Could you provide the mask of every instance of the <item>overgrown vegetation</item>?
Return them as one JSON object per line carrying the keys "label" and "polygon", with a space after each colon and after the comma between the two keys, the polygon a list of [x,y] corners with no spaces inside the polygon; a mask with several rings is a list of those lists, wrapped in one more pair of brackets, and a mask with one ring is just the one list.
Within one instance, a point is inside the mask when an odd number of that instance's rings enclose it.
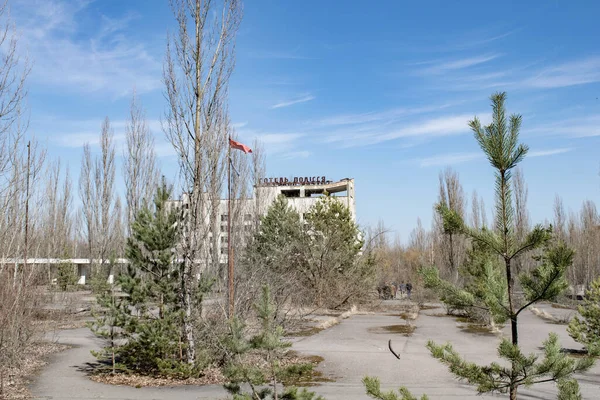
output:
{"label": "overgrown vegetation", "polygon": [[374,281],[374,264],[368,253],[360,254],[364,244],[361,232],[352,217],[348,208],[333,196],[324,196],[309,209],[303,222],[297,211],[289,206],[285,197],[280,195],[261,219],[261,223],[257,231],[246,247],[244,265],[247,275],[254,276],[260,270],[259,278],[266,280],[273,288],[274,297],[279,305],[286,302],[297,305],[313,305],[325,307],[339,307],[351,301],[361,301],[372,288]]}

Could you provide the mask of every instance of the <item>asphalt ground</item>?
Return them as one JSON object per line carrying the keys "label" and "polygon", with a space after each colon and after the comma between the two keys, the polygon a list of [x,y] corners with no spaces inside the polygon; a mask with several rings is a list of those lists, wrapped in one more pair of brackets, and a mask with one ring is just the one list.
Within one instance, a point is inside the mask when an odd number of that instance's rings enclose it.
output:
{"label": "asphalt ground", "polygon": [[[408,322],[415,327],[410,337],[404,334],[406,322],[399,316],[388,313],[355,315],[330,328],[312,336],[294,339],[293,349],[305,355],[318,355],[325,358],[318,368],[328,380],[310,388],[328,399],[368,399],[361,381],[366,375],[379,377],[384,388],[395,389],[402,385],[406,386],[416,395],[426,393],[431,400],[477,398],[481,400],[507,398],[507,395],[478,395],[475,389],[456,380],[446,367],[430,356],[425,346],[429,339],[439,343],[450,342],[459,353],[469,361],[487,363],[497,360],[497,346],[502,335],[509,336],[508,326],[503,329],[501,335],[470,329],[467,324],[445,315],[442,308],[423,310],[416,320]],[[89,351],[102,347],[102,342],[86,328],[58,332],[58,342],[69,344],[75,347],[52,357],[50,363],[39,375],[30,388],[35,399],[195,399],[224,399],[228,396],[221,386],[191,386],[148,388],[136,388],[125,386],[113,386],[94,382],[87,377],[88,364],[96,361]],[[519,334],[521,346],[525,352],[539,352],[542,341],[552,332],[558,333],[563,348],[582,349],[567,335],[566,326],[548,322],[526,310],[520,316]],[[578,377],[584,399],[600,399],[600,366],[596,365],[589,373]],[[519,399],[556,399],[555,384],[546,383],[520,390]],[[550,313],[559,314],[569,312],[544,305],[540,307]],[[399,361],[388,350],[388,339],[392,339],[393,350],[400,355]]]}

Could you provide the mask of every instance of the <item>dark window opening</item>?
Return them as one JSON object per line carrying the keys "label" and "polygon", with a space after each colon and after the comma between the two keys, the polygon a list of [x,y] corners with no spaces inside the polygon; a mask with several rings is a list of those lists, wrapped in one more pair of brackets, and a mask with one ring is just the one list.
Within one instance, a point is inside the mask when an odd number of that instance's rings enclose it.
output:
{"label": "dark window opening", "polygon": [[294,190],[282,190],[281,193],[286,197],[291,198],[296,197],[300,197],[300,190],[298,189]]}

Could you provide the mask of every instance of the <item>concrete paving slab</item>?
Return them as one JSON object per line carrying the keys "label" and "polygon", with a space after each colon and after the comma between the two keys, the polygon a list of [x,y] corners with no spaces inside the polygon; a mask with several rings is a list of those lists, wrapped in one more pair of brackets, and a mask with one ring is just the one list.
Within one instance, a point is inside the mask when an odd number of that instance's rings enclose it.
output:
{"label": "concrete paving slab", "polygon": [[[406,324],[399,316],[379,314],[354,316],[342,321],[337,325],[312,336],[294,339],[293,349],[305,355],[319,355],[325,358],[318,369],[336,381],[311,388],[328,399],[367,399],[361,380],[366,375],[379,377],[383,387],[393,389],[405,384],[416,395],[427,393],[432,400],[464,399],[477,397],[482,400],[507,398],[506,395],[478,395],[474,388],[459,382],[448,372],[447,368],[431,357],[425,346],[429,339],[440,343],[451,342],[457,351],[470,361],[488,363],[496,359],[496,348],[502,336],[464,332],[454,318],[438,315],[444,313],[443,308],[422,311],[418,318],[411,322],[417,328],[411,336],[395,333],[383,333],[382,327]],[[99,384],[88,379],[85,372],[86,363],[95,362],[89,350],[101,348],[102,342],[87,329],[60,331],[57,341],[77,346],[53,357],[50,365],[44,369],[31,387],[36,399],[183,399],[220,399],[228,397],[220,386],[157,388],[137,388]],[[526,310],[521,314],[519,329],[520,341],[525,351],[539,352],[539,348],[549,332],[557,332],[564,348],[582,348],[568,336],[565,326],[548,323]],[[578,377],[585,399],[600,399],[600,366],[596,366],[590,373]],[[556,390],[553,384],[543,384],[520,392],[519,399],[556,399]],[[387,349],[389,338],[400,357],[398,361]],[[510,327],[506,326],[501,332],[507,336]]]}

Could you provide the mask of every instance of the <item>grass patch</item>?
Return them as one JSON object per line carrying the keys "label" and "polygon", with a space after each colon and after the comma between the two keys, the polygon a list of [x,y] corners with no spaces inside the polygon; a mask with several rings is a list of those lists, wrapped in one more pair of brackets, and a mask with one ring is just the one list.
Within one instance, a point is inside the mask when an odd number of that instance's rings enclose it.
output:
{"label": "grass patch", "polygon": [[310,327],[312,328],[308,328],[289,332],[286,333],[286,337],[307,337],[312,336],[319,333],[324,330],[324,328],[318,327]]}
{"label": "grass patch", "polygon": [[433,317],[453,317],[452,315],[445,313],[434,313],[432,314],[425,314],[425,315]]}
{"label": "grass patch", "polygon": [[287,354],[291,357],[298,358],[300,362],[312,364],[312,369],[304,374],[287,379],[282,382],[285,386],[293,386],[302,387],[317,386],[322,383],[329,382],[335,382],[334,378],[325,376],[321,371],[317,371],[316,368],[320,363],[324,361],[323,357],[317,355],[301,356],[296,351],[289,351]]}
{"label": "grass patch", "polygon": [[463,325],[459,325],[459,328],[464,332],[482,336],[495,336],[495,334],[491,327],[490,327],[486,325],[469,323],[470,324]]}
{"label": "grass patch", "polygon": [[422,310],[426,310],[437,309],[441,307],[438,305],[422,305],[418,307],[420,308],[418,309]]}
{"label": "grass patch", "polygon": [[369,328],[368,332],[379,334],[387,334],[391,333],[396,334],[400,334],[407,337],[412,335],[416,328],[415,326],[407,324],[402,324],[400,325],[391,325],[372,328]]}

